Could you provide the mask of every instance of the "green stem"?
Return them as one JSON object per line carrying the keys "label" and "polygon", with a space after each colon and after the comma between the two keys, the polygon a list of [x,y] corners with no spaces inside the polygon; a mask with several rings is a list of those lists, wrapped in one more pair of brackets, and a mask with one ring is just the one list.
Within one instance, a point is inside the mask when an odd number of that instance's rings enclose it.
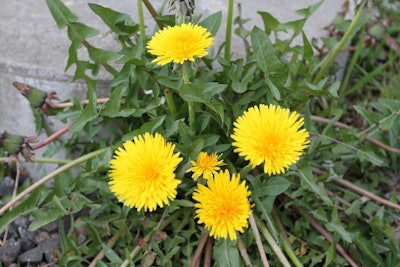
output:
{"label": "green stem", "polygon": [[272,214],[273,217],[277,225],[281,235],[283,237],[282,240],[283,242],[281,243],[283,247],[284,250],[289,257],[295,265],[297,267],[304,267],[303,265],[297,257],[294,252],[291,246],[286,234],[283,226],[275,210],[274,210]]}
{"label": "green stem", "polygon": [[253,167],[250,162],[248,165],[243,168],[242,169],[240,172],[240,177],[245,177],[252,169],[253,171]]}
{"label": "green stem", "polygon": [[83,156],[71,161],[50,173],[45,176],[30,186],[5,205],[0,209],[0,215],[1,215],[16,203],[42,185],[56,176],[71,168],[76,166],[90,159],[102,154],[108,150],[110,148],[106,147],[108,148],[104,148],[94,151]]}
{"label": "green stem", "polygon": [[342,38],[339,42],[329,54],[321,63],[321,66],[319,71],[316,75],[314,80],[314,84],[316,84],[321,80],[328,70],[329,68],[333,63],[338,53],[340,52],[347,42],[356,29],[358,25],[360,19],[363,12],[363,6],[361,6],[357,12],[353,20],[348,29]]}
{"label": "green stem", "polygon": [[174,98],[170,89],[169,88],[165,88],[164,91],[164,93],[166,101],[168,107],[172,117],[173,117],[175,120],[177,116],[177,112],[175,103]]}
{"label": "green stem", "polygon": [[231,42],[232,32],[233,16],[233,12],[234,0],[229,0],[228,2],[228,6],[227,23],[226,28],[225,47],[225,52],[224,56],[226,60],[230,61],[231,53]]}
{"label": "green stem", "polygon": [[143,5],[142,0],[137,0],[138,15],[139,21],[139,28],[141,40],[144,42],[146,40],[145,27],[144,18],[143,9]]}
{"label": "green stem", "polygon": [[290,263],[289,262],[283,253],[281,249],[272,236],[269,231],[267,227],[262,223],[260,221],[258,218],[255,218],[257,226],[258,226],[261,231],[262,234],[267,241],[271,248],[274,252],[284,267],[291,267]]}
{"label": "green stem", "polygon": [[[34,157],[30,159],[32,162],[43,163],[60,164],[66,164],[72,161],[71,160],[52,158],[48,158]],[[0,160],[0,162],[7,162],[11,161],[14,162],[17,160],[14,158],[15,159],[11,158],[12,159],[5,157],[1,157]]]}
{"label": "green stem", "polygon": [[160,29],[163,29],[164,25],[163,23],[158,20],[158,15],[156,11],[152,5],[149,1],[150,0],[143,0],[143,2],[149,12],[152,16],[154,20]]}
{"label": "green stem", "polygon": [[[195,121],[195,117],[194,104],[192,101],[188,101],[188,109],[189,125],[192,130],[194,130]],[[184,85],[187,85],[191,83],[188,71],[188,64],[190,64],[189,62],[185,62],[181,65],[182,67],[182,77]]]}

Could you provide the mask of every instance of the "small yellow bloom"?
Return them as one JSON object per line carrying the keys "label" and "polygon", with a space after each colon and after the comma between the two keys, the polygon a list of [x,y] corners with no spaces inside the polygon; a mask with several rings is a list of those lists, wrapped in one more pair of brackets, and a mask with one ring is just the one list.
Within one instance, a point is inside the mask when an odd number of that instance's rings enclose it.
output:
{"label": "small yellow bloom", "polygon": [[202,176],[206,179],[211,179],[215,173],[220,170],[220,166],[224,165],[223,161],[218,159],[222,156],[215,153],[214,153],[210,155],[208,153],[204,152],[200,152],[196,160],[197,161],[191,161],[192,166],[194,166],[187,170],[187,172],[193,172],[192,179],[196,180],[201,176]]}
{"label": "small yellow bloom", "polygon": [[194,205],[196,209],[196,218],[198,218],[198,223],[204,223],[206,228],[210,231],[210,235],[216,238],[229,238],[232,240],[236,240],[236,231],[243,233],[244,229],[248,227],[248,219],[251,213],[251,207],[248,198],[250,195],[248,188],[244,181],[240,182],[240,175],[232,174],[232,179],[227,169],[225,172],[221,171],[215,174],[213,178],[207,180],[207,187],[199,183],[193,195],[193,199],[199,202]]}
{"label": "small yellow bloom", "polygon": [[144,133],[146,134],[134,137],[133,141],[128,141],[116,150],[113,158],[110,162],[109,181],[111,191],[116,195],[119,201],[131,208],[135,207],[139,212],[141,209],[153,211],[158,207],[163,207],[164,204],[169,205],[169,201],[175,199],[177,192],[176,188],[182,182],[175,178],[174,172],[177,166],[182,160],[178,153],[174,153],[175,145],[168,142],[159,134],[153,135],[149,133]]}
{"label": "small yellow bloom", "polygon": [[250,162],[253,167],[264,163],[264,172],[270,175],[284,173],[290,165],[298,161],[304,150],[309,144],[309,133],[304,129],[300,129],[303,125],[304,121],[297,112],[292,112],[288,109],[277,106],[272,104],[268,105],[261,104],[250,108],[242,115],[238,118],[234,124],[234,131],[231,136],[234,141],[232,146],[235,146],[234,152],[236,152]]}
{"label": "small yellow bloom", "polygon": [[150,54],[157,56],[158,57],[151,62],[155,62],[162,66],[171,62],[182,64],[186,61],[194,61],[195,57],[200,58],[208,54],[207,50],[212,44],[214,39],[208,31],[204,27],[190,23],[188,23],[165,28],[157,32],[148,43],[147,46]]}

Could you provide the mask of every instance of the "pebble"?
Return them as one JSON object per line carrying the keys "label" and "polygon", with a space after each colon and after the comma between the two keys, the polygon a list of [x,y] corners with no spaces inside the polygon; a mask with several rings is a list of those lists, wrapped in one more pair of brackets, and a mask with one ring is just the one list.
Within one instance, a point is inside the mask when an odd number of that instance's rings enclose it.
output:
{"label": "pebble", "polygon": [[14,262],[20,252],[21,248],[21,242],[17,240],[17,241],[13,239],[9,239],[7,243],[0,247],[0,257],[1,261],[5,266],[9,266],[10,264]]}
{"label": "pebble", "polygon": [[13,191],[15,181],[11,177],[7,176],[0,181],[0,197],[11,194]]}

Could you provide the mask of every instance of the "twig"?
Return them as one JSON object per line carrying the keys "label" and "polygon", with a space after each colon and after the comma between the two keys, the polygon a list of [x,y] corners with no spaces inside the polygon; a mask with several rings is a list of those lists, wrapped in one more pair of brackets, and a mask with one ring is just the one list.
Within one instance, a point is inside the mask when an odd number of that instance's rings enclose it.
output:
{"label": "twig", "polygon": [[57,139],[61,136],[69,131],[70,127],[70,125],[67,125],[56,132],[44,140],[33,146],[31,148],[35,150],[45,146],[50,143]]}
{"label": "twig", "polygon": [[248,254],[245,246],[240,236],[238,236],[237,242],[239,250],[240,253],[247,267],[248,266],[252,266],[250,258]]}
{"label": "twig", "polygon": [[[61,108],[59,109],[65,108],[69,108],[74,106],[75,104],[72,102],[64,102],[66,103],[61,103],[53,104],[52,108]],[[96,101],[97,104],[102,104],[107,102],[111,99],[108,97],[104,97],[106,98],[98,98]],[[85,99],[86,100],[81,100],[81,104],[83,105],[87,105],[89,102],[89,100]],[[123,99],[122,99],[121,102],[125,100]]]}
{"label": "twig", "polygon": [[213,237],[209,236],[207,240],[205,251],[204,260],[204,267],[211,267],[212,255],[213,241]]}
{"label": "twig", "polygon": [[105,152],[108,150],[108,146],[107,148],[100,149],[87,154],[72,161],[64,165],[48,174],[30,186],[18,195],[13,199],[11,200],[1,208],[0,209],[0,215],[1,215],[11,207],[19,201],[26,196],[45,183],[61,173],[71,168],[84,162]]}
{"label": "twig", "polygon": [[249,221],[257,247],[259,251],[261,259],[262,262],[264,267],[269,267],[269,264],[263,246],[261,239],[261,237],[253,214],[250,214]]}
{"label": "twig", "polygon": [[[335,196],[339,203],[340,203],[348,207],[351,207],[352,204],[346,200],[338,196]],[[334,194],[333,192],[329,190],[324,190],[327,192],[328,196],[333,196]]]}
{"label": "twig", "polygon": [[[29,159],[29,161],[34,162],[41,163],[45,163],[62,164],[66,164],[72,161],[71,160],[52,158],[45,158],[37,157],[33,157]],[[16,162],[17,160],[16,158],[2,157],[0,157],[0,162]]]}
{"label": "twig", "polygon": [[261,232],[271,248],[277,257],[284,267],[291,267],[290,263],[289,262],[283,253],[280,247],[272,236],[267,226],[264,225],[259,219],[255,218],[256,220],[256,222],[261,231]]}
{"label": "twig", "polygon": [[201,236],[200,241],[198,245],[192,260],[190,266],[191,267],[199,266],[198,265],[200,260],[201,254],[206,243],[208,239],[208,233],[202,233]]}
{"label": "twig", "polygon": [[[112,247],[113,247],[116,242],[123,233],[123,232],[124,231],[120,230],[107,242],[107,246],[111,248]],[[88,267],[95,267],[97,265],[98,261],[100,261],[104,256],[105,255],[103,250],[101,250],[93,260]]]}
{"label": "twig", "polygon": [[[400,205],[397,204],[380,197],[362,188],[357,186],[349,181],[346,180],[342,178],[337,178],[332,180],[346,187],[362,195],[369,197],[369,198],[388,206],[398,210],[400,210]],[[326,174],[325,170],[321,170],[316,168],[312,168],[312,172],[322,175]],[[351,206],[351,203],[347,202],[348,201],[343,200],[343,204],[348,205],[346,206]]]}
{"label": "twig", "polygon": [[[367,135],[365,138],[365,139],[386,150],[397,154],[400,154],[400,149],[394,148],[383,143],[384,142],[379,141],[372,137]],[[323,123],[327,124],[331,123],[331,120],[329,119],[314,115],[311,115],[310,118],[314,121]],[[333,124],[334,126],[343,128],[348,129],[354,129],[354,127],[352,127],[346,124],[339,122],[334,122]]]}
{"label": "twig", "polygon": [[[323,235],[328,242],[332,244],[333,243],[333,239],[331,235],[321,226],[308,214],[304,212],[303,212],[301,208],[297,206],[292,206],[297,212],[307,218],[312,226],[322,235]],[[348,254],[341,245],[337,244],[336,245],[336,249],[347,261],[352,267],[360,267],[355,262]]]}
{"label": "twig", "polygon": [[348,188],[371,199],[372,199],[385,205],[391,207],[400,211],[400,205],[397,204],[380,197],[360,187],[359,187],[352,183],[344,179],[340,178],[336,179],[334,179],[335,182],[340,183],[339,184]]}

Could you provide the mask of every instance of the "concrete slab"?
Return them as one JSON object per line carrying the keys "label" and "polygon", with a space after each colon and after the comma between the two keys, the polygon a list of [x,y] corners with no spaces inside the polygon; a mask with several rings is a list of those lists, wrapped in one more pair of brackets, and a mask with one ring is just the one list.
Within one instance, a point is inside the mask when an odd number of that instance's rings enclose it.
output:
{"label": "concrete slab", "polygon": [[[26,135],[35,135],[35,127],[33,121],[33,116],[28,103],[12,85],[14,81],[26,83],[44,90],[56,90],[59,97],[64,100],[74,96],[85,97],[85,85],[78,82],[71,83],[71,72],[64,73],[68,55],[69,41],[65,30],[59,30],[48,9],[45,1],[29,0],[14,0],[12,1],[1,1],[0,6],[0,132],[7,131],[15,134]],[[118,50],[112,35],[108,33],[107,28],[100,19],[90,9],[87,4],[89,2],[101,4],[122,12],[130,14],[137,22],[137,10],[136,1],[128,0],[111,1],[103,0],[62,0],[79,17],[81,22],[100,30],[101,34],[90,40],[93,44],[105,49]],[[280,20],[284,22],[300,18],[294,10],[307,7],[319,1],[315,0],[269,0],[249,1],[241,0],[234,3],[241,3],[243,17],[252,19],[246,26],[250,28],[254,25],[264,26],[257,11],[268,11]],[[305,31],[309,38],[314,37],[318,38],[328,33],[322,28],[330,23],[343,3],[343,0],[326,0],[309,20],[305,26]],[[206,16],[217,11],[223,11],[223,25],[216,39],[216,44],[224,42],[225,23],[228,1],[216,0],[196,0],[198,14],[202,12]],[[243,49],[239,40],[234,38],[232,50],[236,57],[240,56]],[[152,19],[146,9],[145,19],[149,26],[147,30],[151,34],[153,27]],[[152,1],[158,9],[164,1],[159,0]],[[99,79],[106,81],[111,77],[101,73]],[[100,86],[107,87],[107,82],[103,82]]]}

